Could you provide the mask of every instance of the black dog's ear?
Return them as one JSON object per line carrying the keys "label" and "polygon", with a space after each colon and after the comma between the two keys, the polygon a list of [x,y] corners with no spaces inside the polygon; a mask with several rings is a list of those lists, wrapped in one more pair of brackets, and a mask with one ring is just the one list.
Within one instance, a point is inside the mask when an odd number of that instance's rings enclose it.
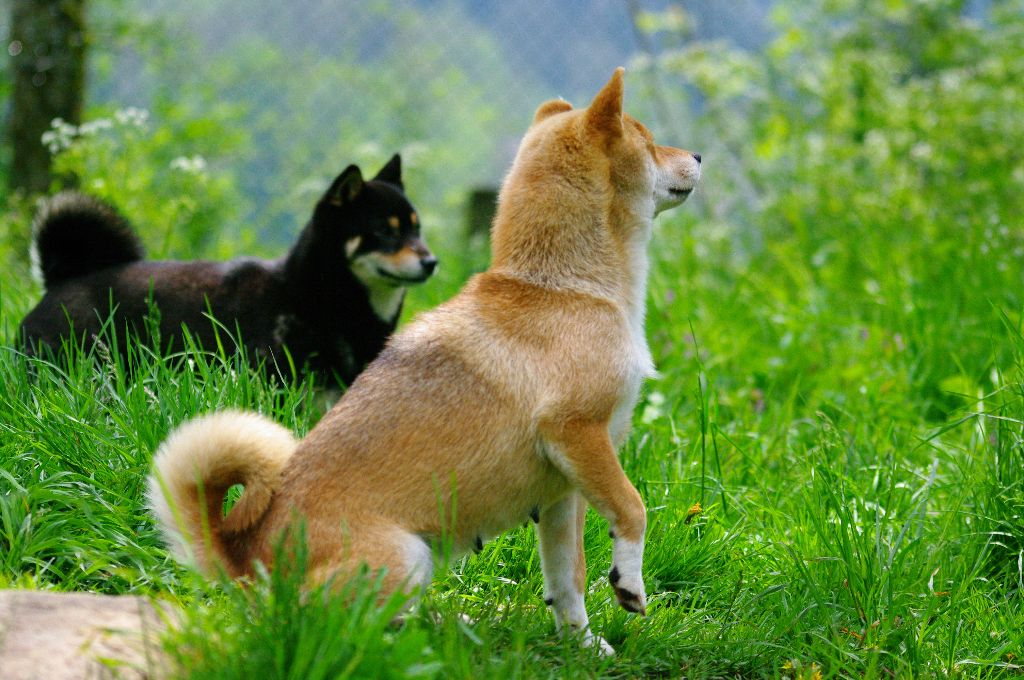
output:
{"label": "black dog's ear", "polygon": [[401,159],[400,155],[396,153],[375,176],[372,180],[385,182],[396,186],[404,190],[404,188],[401,177]]}
{"label": "black dog's ear", "polygon": [[340,206],[355,199],[363,189],[364,181],[359,167],[355,165],[350,165],[336,178],[324,196],[322,200],[336,206]]}

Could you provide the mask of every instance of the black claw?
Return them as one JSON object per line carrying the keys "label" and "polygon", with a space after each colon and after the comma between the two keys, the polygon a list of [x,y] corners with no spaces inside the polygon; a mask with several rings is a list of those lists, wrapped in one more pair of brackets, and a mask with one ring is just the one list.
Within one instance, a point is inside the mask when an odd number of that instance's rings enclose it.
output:
{"label": "black claw", "polygon": [[641,605],[639,596],[627,590],[619,588],[614,588],[619,604],[626,610],[632,613],[638,613],[642,615],[646,615],[646,611]]}
{"label": "black claw", "polygon": [[540,515],[539,508],[535,506],[530,513],[530,517],[534,523],[539,523]]}
{"label": "black claw", "polygon": [[623,588],[615,588],[615,598],[622,607],[628,611],[640,614],[642,618],[647,616],[647,609],[640,600],[640,596]]}
{"label": "black claw", "polygon": [[610,583],[614,586],[618,582],[620,578],[620,574],[617,568],[618,567],[614,565],[610,572],[609,577]]}
{"label": "black claw", "polygon": [[483,548],[483,542],[481,537],[477,535],[475,542],[474,551],[477,553],[481,552]]}
{"label": "black claw", "polygon": [[608,534],[609,536],[609,538],[614,539],[615,537],[614,531],[613,530],[609,530]]}
{"label": "black claw", "polygon": [[553,605],[554,600],[552,597],[548,597],[544,599],[545,605],[549,606]]}

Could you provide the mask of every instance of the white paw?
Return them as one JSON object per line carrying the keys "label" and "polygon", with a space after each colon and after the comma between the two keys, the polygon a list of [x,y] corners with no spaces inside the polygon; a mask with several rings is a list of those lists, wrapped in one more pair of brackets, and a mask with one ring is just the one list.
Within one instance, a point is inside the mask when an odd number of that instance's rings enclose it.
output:
{"label": "white paw", "polygon": [[609,643],[600,636],[593,634],[589,629],[584,633],[583,647],[595,647],[601,655],[606,657],[615,655],[615,650]]}

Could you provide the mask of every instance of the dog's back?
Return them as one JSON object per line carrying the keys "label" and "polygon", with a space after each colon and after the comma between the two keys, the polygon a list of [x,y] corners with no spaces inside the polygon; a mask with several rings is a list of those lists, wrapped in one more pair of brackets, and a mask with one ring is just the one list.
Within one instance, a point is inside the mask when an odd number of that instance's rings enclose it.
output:
{"label": "dog's back", "polygon": [[[22,321],[18,337],[30,353],[44,346],[57,350],[72,331],[80,340],[99,335],[106,318],[113,318],[118,333],[129,328],[134,333],[144,333],[144,320],[152,310],[155,314],[153,320],[163,337],[169,339],[180,332],[182,325],[188,326],[201,345],[214,347],[213,327],[205,315],[208,309],[226,307],[220,300],[261,298],[274,288],[268,263],[246,258],[226,263],[199,261],[145,261],[143,245],[127,220],[113,207],[90,196],[66,190],[44,202],[33,223],[32,263],[45,288],[44,296]],[[239,317],[246,310],[229,309]],[[160,312],[150,309],[154,302]]]}
{"label": "dog's back", "polygon": [[[269,261],[247,258],[224,262],[200,261],[131,261],[88,271],[79,276],[46,279],[47,292],[21,323],[20,338],[28,352],[36,352],[43,346],[57,351],[70,336],[78,344],[103,337],[108,319],[115,337],[123,338],[126,332],[149,343],[159,342],[162,350],[182,349],[181,333],[184,326],[199,347],[210,350],[225,342],[232,351],[237,328],[244,328],[253,348],[268,347],[281,332],[280,312],[286,305],[282,283]],[[253,359],[263,358],[266,352],[257,352]],[[210,316],[223,322],[220,329]]]}

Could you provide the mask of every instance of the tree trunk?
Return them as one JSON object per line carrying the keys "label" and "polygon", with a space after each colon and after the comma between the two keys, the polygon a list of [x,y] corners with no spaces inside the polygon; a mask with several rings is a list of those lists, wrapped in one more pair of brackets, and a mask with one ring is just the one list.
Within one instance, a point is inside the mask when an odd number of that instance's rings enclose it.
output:
{"label": "tree trunk", "polygon": [[51,156],[40,140],[55,118],[60,118],[74,125],[80,124],[84,97],[86,40],[85,23],[85,0],[13,0],[9,49],[13,74],[13,103],[9,130],[13,151],[10,179],[11,189],[32,193],[47,192],[51,179]]}

